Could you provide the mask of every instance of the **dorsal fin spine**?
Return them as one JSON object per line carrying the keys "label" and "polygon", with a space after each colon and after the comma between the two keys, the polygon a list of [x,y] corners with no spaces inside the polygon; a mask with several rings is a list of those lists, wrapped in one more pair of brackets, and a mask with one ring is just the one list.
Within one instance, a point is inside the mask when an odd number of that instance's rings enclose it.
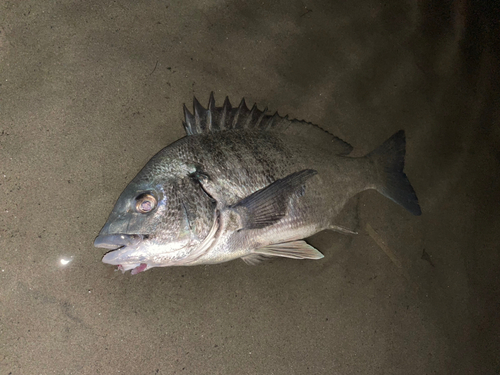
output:
{"label": "dorsal fin spine", "polygon": [[278,112],[276,111],[273,115],[273,116],[268,119],[267,122],[264,127],[264,130],[269,130],[273,125],[273,124],[275,121],[279,116]]}
{"label": "dorsal fin spine", "polygon": [[205,113],[206,111],[196,98],[195,96],[193,99],[193,109],[195,122],[196,130],[197,134],[198,132],[202,133],[204,131],[205,127]]}
{"label": "dorsal fin spine", "polygon": [[262,128],[262,121],[264,118],[268,110],[268,109],[266,106],[262,112],[261,112],[259,117],[256,123],[256,126],[260,128],[261,126]]}
{"label": "dorsal fin spine", "polygon": [[[256,104],[254,104],[251,109],[249,113],[248,114],[247,118],[243,125],[243,128],[249,128],[249,126],[253,119],[254,115],[255,112],[258,111]],[[258,124],[255,125],[258,126]]]}
{"label": "dorsal fin spine", "polygon": [[216,111],[215,100],[213,92],[211,92],[207,108],[207,131],[215,131],[217,130],[219,125],[214,123],[214,121],[217,117],[216,115]]}
{"label": "dorsal fin spine", "polygon": [[185,128],[186,128],[189,135],[191,135],[195,134],[193,130],[194,121],[194,117],[193,116],[189,111],[185,105],[183,107],[185,119]]}
{"label": "dorsal fin spine", "polygon": [[226,128],[226,122],[230,114],[232,107],[228,97],[226,96],[225,100],[224,101],[222,109],[222,113],[219,126],[221,130],[227,129]]}
{"label": "dorsal fin spine", "polygon": [[236,111],[232,124],[232,128],[236,128],[243,127],[242,124],[238,124],[240,117],[243,118],[247,115],[248,109],[246,105],[245,99],[243,98],[240,103]]}
{"label": "dorsal fin spine", "polygon": [[209,111],[214,110],[215,108],[215,100],[213,92],[210,93],[209,103],[208,101],[208,106],[207,106]]}

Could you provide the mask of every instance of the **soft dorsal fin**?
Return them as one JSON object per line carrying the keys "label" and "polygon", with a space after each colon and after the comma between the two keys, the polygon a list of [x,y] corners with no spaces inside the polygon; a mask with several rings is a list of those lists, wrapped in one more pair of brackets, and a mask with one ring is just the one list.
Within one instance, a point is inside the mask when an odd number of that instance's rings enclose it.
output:
{"label": "soft dorsal fin", "polygon": [[325,147],[332,150],[333,153],[340,155],[346,155],[350,153],[352,149],[351,145],[318,126],[311,123],[294,119],[290,120],[288,116],[282,117],[276,111],[273,115],[267,114],[267,107],[262,111],[254,104],[250,110],[243,98],[238,107],[233,108],[227,96],[222,107],[216,107],[214,97],[212,91],[206,110],[195,97],[193,100],[193,113],[191,113],[184,104],[184,120],[183,124],[188,136],[198,134],[204,134],[208,133],[234,129],[258,129],[264,131],[275,131],[299,136],[305,140],[313,142],[320,147]]}

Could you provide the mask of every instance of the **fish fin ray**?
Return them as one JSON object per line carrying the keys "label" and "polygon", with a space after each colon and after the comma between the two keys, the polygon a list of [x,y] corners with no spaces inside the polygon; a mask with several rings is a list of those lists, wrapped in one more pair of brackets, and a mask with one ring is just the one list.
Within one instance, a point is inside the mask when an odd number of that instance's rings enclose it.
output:
{"label": "fish fin ray", "polygon": [[320,259],[324,257],[322,253],[312,246],[301,240],[289,242],[279,243],[270,245],[260,248],[254,249],[253,252],[255,254],[267,256],[282,257],[296,259]]}
{"label": "fish fin ray", "polygon": [[193,109],[195,124],[195,130],[196,134],[203,133],[208,129],[210,125],[208,121],[207,120],[207,115],[210,111],[206,110],[199,102],[196,98],[195,96],[193,99]]}
{"label": "fish fin ray", "polygon": [[240,258],[248,265],[254,266],[259,264],[271,258],[272,257],[268,256],[261,254],[250,254]]}
{"label": "fish fin ray", "polygon": [[346,234],[355,235],[359,233],[346,227],[341,226],[337,225],[331,225],[327,228],[330,230],[338,232],[344,234]]}
{"label": "fish fin ray", "polygon": [[186,132],[188,136],[191,135],[196,134],[194,127],[195,127],[195,122],[194,117],[189,111],[185,105],[183,107],[185,120],[184,121],[184,125]]}
{"label": "fish fin ray", "polygon": [[216,107],[214,111],[215,112],[219,111],[221,113],[219,127],[220,130],[227,130],[231,128],[230,126],[232,117],[232,106],[230,102],[228,97],[226,95],[225,101],[224,99],[223,107]]}
{"label": "fish fin ray", "polygon": [[293,173],[282,179],[277,180],[263,189],[257,191],[243,199],[233,206],[231,208],[239,213],[243,224],[243,229],[259,229],[274,224],[286,215],[289,196],[306,183],[305,182],[318,172],[309,168],[301,171]]}
{"label": "fish fin ray", "polygon": [[245,99],[243,98],[240,103],[240,104],[236,110],[233,120],[232,127],[235,128],[245,128],[245,124],[247,124],[247,120],[249,116],[250,111],[246,105]]}
{"label": "fish fin ray", "polygon": [[271,115],[267,114],[267,107],[262,112],[255,104],[250,111],[243,98],[238,108],[233,108],[227,96],[222,107],[216,107],[213,92],[211,92],[207,110],[194,97],[193,104],[193,114],[191,114],[184,105],[184,125],[187,135],[203,134],[239,128],[250,129],[254,129],[262,131],[274,131],[296,135],[312,142],[319,147],[326,148],[334,154],[341,155],[346,155],[351,152],[352,146],[319,126],[308,122],[280,116],[277,112]]}

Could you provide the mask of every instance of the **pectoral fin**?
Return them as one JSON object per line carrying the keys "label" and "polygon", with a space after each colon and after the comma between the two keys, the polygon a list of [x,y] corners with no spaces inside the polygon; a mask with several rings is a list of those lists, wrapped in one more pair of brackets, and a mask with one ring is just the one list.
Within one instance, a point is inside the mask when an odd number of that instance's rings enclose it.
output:
{"label": "pectoral fin", "polygon": [[318,173],[315,170],[307,169],[292,174],[282,179],[277,180],[268,186],[254,193],[243,199],[231,208],[236,211],[240,215],[243,227],[242,229],[258,229],[266,227],[275,223],[285,216],[287,211],[288,200],[293,193],[302,187],[309,178]]}
{"label": "pectoral fin", "polygon": [[325,256],[315,248],[302,240],[297,241],[273,244],[253,250],[253,254],[266,256],[283,257],[295,259],[320,259]]}

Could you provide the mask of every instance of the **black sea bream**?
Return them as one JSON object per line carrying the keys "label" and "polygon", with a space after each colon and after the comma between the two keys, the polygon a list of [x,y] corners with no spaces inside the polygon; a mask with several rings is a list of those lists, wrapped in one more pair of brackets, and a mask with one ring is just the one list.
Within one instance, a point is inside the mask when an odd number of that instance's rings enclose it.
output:
{"label": "black sea bream", "polygon": [[163,149],[153,157],[123,191],[95,242],[94,246],[112,250],[103,256],[103,262],[117,266],[123,271],[132,270],[132,275],[154,267],[214,264],[240,258],[250,265],[269,257],[284,257],[298,259],[319,259],[324,256],[302,239],[326,229],[349,232],[336,224],[336,217],[349,199],[366,189],[374,189],[416,215],[421,213],[416,195],[404,172],[405,140],[404,131],[399,131],[374,151],[363,157],[349,157],[352,146],[313,124],[266,113],[255,106],[248,110],[244,100],[234,109],[227,98],[222,107],[216,107],[212,94],[206,110],[195,98],[193,115],[184,107],[186,136]]}

